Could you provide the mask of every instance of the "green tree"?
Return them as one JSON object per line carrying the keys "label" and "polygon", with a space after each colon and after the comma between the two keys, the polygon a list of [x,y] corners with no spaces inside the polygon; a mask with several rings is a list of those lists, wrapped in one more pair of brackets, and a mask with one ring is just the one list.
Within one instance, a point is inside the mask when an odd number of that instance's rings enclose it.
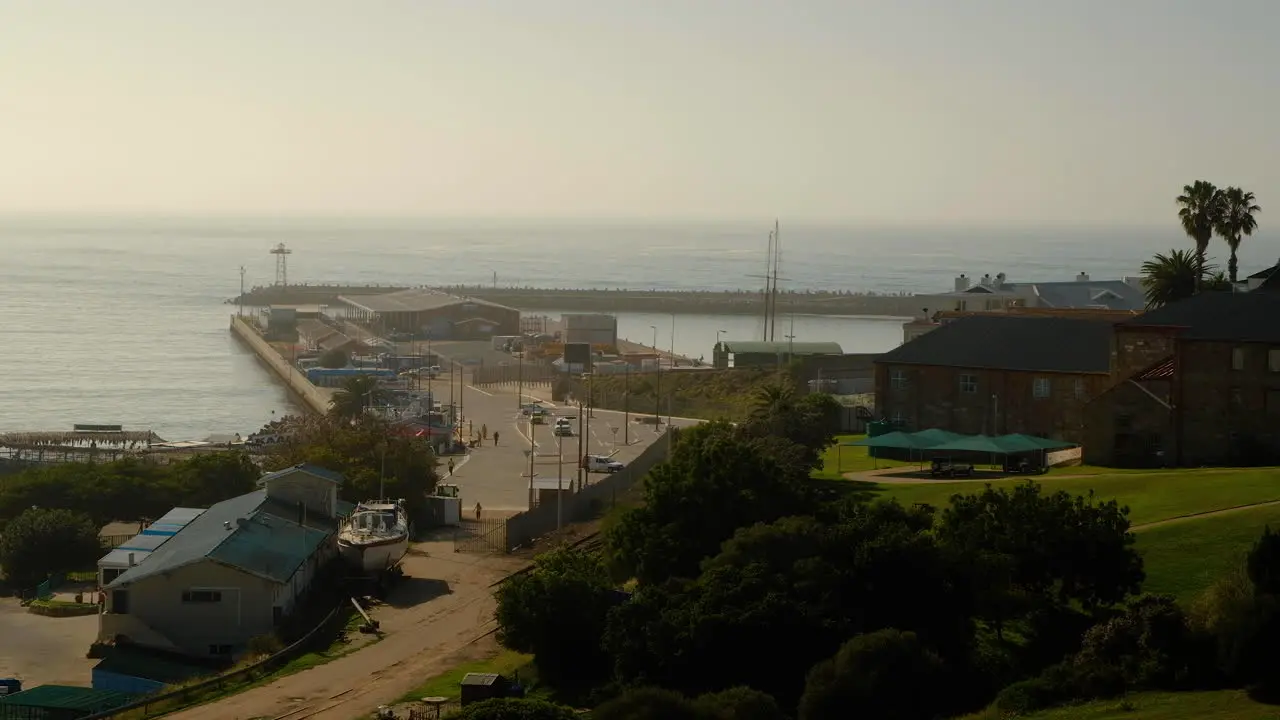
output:
{"label": "green tree", "polygon": [[782,383],[757,387],[750,418],[741,426],[746,433],[755,437],[772,437],[785,439],[807,450],[805,461],[810,468],[820,467],[823,451],[835,441],[835,435],[839,431],[841,407],[831,394],[815,393],[797,397],[792,385]]}
{"label": "green tree", "polygon": [[535,656],[540,679],[557,688],[586,689],[609,677],[609,659],[602,650],[600,640],[605,630],[607,616],[615,597],[606,568],[598,555],[575,549],[563,548],[539,556],[531,572],[511,577],[496,593],[497,606],[498,639],[506,647]]}
{"label": "green tree", "polygon": [[947,692],[944,666],[940,657],[925,646],[914,633],[885,629],[858,636],[845,643],[833,657],[815,665],[807,677],[804,694],[799,705],[799,720],[839,720],[845,718],[875,718],[879,720],[931,720],[947,708]]}
{"label": "green tree", "polygon": [[812,512],[813,496],[807,480],[807,468],[780,454],[772,439],[749,438],[727,423],[715,422],[681,431],[670,458],[649,472],[644,485],[644,505],[625,511],[620,520],[606,531],[606,544],[613,566],[627,577],[635,577],[643,583],[660,582],[672,576],[695,577],[701,560],[716,553],[719,548],[739,528],[788,516]]}
{"label": "green tree", "polygon": [[1128,687],[1135,689],[1185,689],[1204,674],[1197,669],[1204,665],[1202,647],[1193,636],[1184,613],[1172,597],[1148,595],[1131,600],[1122,613],[1089,629],[1084,636],[1081,650],[1073,661],[1077,666],[1094,671],[1110,671],[1123,678]]}
{"label": "green tree", "polygon": [[172,466],[169,481],[172,485],[177,504],[198,507],[207,507],[227,499],[253,491],[262,472],[246,452],[220,452],[197,455]]}
{"label": "green tree", "polygon": [[371,375],[357,375],[347,379],[339,390],[332,395],[329,416],[338,420],[362,420],[368,417],[366,408],[384,404],[385,393],[379,386],[378,379]]}
{"label": "green tree", "polygon": [[428,518],[426,498],[432,493],[438,480],[437,459],[425,439],[396,435],[386,421],[371,417],[365,421],[355,424],[336,421],[320,421],[304,426],[286,442],[273,446],[265,464],[267,470],[278,470],[301,463],[309,463],[342,473],[346,480],[339,492],[344,501],[359,502],[380,497],[405,499],[407,513],[416,524]]}
{"label": "green tree", "polygon": [[66,510],[32,507],[4,525],[4,532],[0,536],[0,565],[10,583],[20,587],[30,587],[38,584],[51,574],[76,570],[91,567],[102,554],[97,528],[87,515]]}
{"label": "green tree", "polygon": [[942,512],[936,531],[939,541],[959,556],[983,555],[1002,559],[1009,576],[999,584],[1033,600],[1032,605],[1051,606],[1078,602],[1087,609],[1114,604],[1139,591],[1144,576],[1142,560],[1133,547],[1135,539],[1129,529],[1128,508],[1119,506],[1115,501],[1097,502],[1092,492],[1087,496],[1073,496],[1061,491],[1046,496],[1037,482],[1026,482],[1008,490],[987,485],[981,493],[953,496],[949,507]]}
{"label": "green tree", "polygon": [[318,362],[321,367],[332,369],[338,369],[347,367],[350,363],[350,357],[348,352],[339,348],[334,348],[323,353],[318,357]]}
{"label": "green tree", "polygon": [[592,720],[708,720],[688,698],[672,690],[654,687],[640,687],[627,690],[617,697],[602,704],[591,713]]}
{"label": "green tree", "polygon": [[1267,524],[1263,533],[1254,543],[1246,558],[1246,565],[1248,576],[1257,593],[1280,596],[1280,533],[1273,533]]}
{"label": "green tree", "polygon": [[1221,282],[1213,278],[1217,266],[1204,263],[1204,259],[1191,251],[1173,249],[1167,254],[1158,254],[1144,263],[1141,269],[1147,308],[1152,309],[1192,297],[1200,289],[1215,289]]}
{"label": "green tree", "polygon": [[455,720],[574,720],[578,717],[572,708],[539,699],[525,698],[496,698],[471,704],[456,714],[449,716]]}
{"label": "green tree", "polygon": [[695,709],[707,720],[785,720],[786,716],[772,696],[754,689],[742,686],[699,696],[694,702]]}
{"label": "green tree", "polygon": [[1221,219],[1223,202],[1221,191],[1212,183],[1198,179],[1191,185],[1184,186],[1182,194],[1175,199],[1179,207],[1178,213],[1183,230],[1195,243],[1197,266],[1200,270],[1195,276],[1197,281],[1204,277],[1205,254],[1213,234]]}
{"label": "green tree", "polygon": [[[744,685],[766,692],[786,706],[800,698],[804,675],[811,666],[835,653],[844,638],[891,626],[916,631],[935,645],[959,656],[967,654],[972,631],[965,599],[954,591],[946,558],[914,515],[893,503],[877,503],[848,513],[836,524],[825,524],[813,518],[789,518],[740,530],[719,555],[707,561],[698,580],[642,587],[629,602],[612,611],[604,643],[614,658],[618,679],[627,682],[655,684],[693,694]],[[771,663],[759,663],[759,648],[769,648]]]}
{"label": "green tree", "polygon": [[1262,210],[1255,202],[1254,193],[1245,191],[1237,187],[1229,187],[1221,192],[1219,215],[1215,223],[1215,230],[1226,242],[1230,250],[1230,258],[1228,264],[1229,281],[1236,283],[1238,269],[1237,252],[1243,237],[1250,236],[1257,227],[1255,215]]}

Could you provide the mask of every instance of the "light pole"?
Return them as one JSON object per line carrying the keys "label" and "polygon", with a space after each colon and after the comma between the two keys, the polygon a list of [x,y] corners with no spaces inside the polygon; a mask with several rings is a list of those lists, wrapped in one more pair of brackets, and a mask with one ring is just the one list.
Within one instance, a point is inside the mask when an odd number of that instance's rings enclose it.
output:
{"label": "light pole", "polygon": [[654,325],[650,325],[654,332],[653,347],[655,351],[656,361],[655,400],[654,427],[656,433],[660,423],[661,387],[661,360],[657,348],[657,327]]}
{"label": "light pole", "polygon": [[557,434],[558,452],[557,487],[556,524],[557,530],[560,530],[562,525],[562,506],[563,484],[563,434]]}
{"label": "light pole", "polygon": [[535,450],[536,446],[535,439],[535,426],[533,422],[532,416],[530,416],[529,425],[529,438],[530,442],[529,451],[529,508],[533,509],[535,501],[534,476]]}
{"label": "light pole", "polygon": [[676,314],[671,312],[671,324],[670,347],[670,361],[673,367],[676,365],[674,348],[675,338]]}
{"label": "light pole", "polygon": [[244,310],[245,280],[245,275],[246,271],[244,266],[242,265],[239,270],[240,274],[240,295],[238,299],[238,315],[243,318]]}
{"label": "light pole", "polygon": [[578,435],[579,439],[578,456],[578,469],[577,490],[581,491],[584,484],[584,479],[583,475],[584,471],[583,462],[584,456],[583,421],[583,408],[582,403],[579,399],[578,406]]}
{"label": "light pole", "polygon": [[625,367],[624,372],[625,383],[624,388],[624,445],[629,446],[629,388],[630,362],[628,361]]}
{"label": "light pole", "polygon": [[523,406],[523,376],[524,354],[524,350],[522,345],[521,355],[518,358],[518,381],[517,404],[517,411],[521,410]]}
{"label": "light pole", "polygon": [[431,342],[433,337],[429,331],[427,337],[427,356],[426,360],[428,364],[427,370],[428,382],[428,394],[431,396],[430,401],[434,409],[435,398],[432,392],[432,381],[434,374],[433,369],[435,365],[433,358]]}

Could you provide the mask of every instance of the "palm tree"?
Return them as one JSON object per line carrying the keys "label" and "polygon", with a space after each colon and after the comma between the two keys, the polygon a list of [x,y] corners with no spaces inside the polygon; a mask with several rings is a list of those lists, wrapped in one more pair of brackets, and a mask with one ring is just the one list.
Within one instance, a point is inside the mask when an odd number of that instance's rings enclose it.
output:
{"label": "palm tree", "polygon": [[346,420],[358,419],[364,417],[366,408],[380,403],[383,393],[379,387],[377,378],[370,375],[357,375],[346,380],[342,389],[335,392],[331,400],[330,415],[337,419]]}
{"label": "palm tree", "polygon": [[1251,236],[1257,225],[1255,214],[1262,210],[1256,203],[1253,192],[1247,192],[1237,187],[1229,187],[1221,192],[1221,205],[1219,215],[1215,224],[1215,230],[1226,242],[1230,249],[1230,258],[1228,264],[1228,271],[1230,282],[1235,283],[1237,279],[1237,251],[1243,236]]}
{"label": "palm tree", "polygon": [[795,392],[792,386],[780,383],[758,387],[754,393],[754,406],[752,410],[752,417],[758,420],[779,419],[789,416],[794,407],[795,399]]}
{"label": "palm tree", "polygon": [[1199,253],[1188,250],[1173,249],[1168,255],[1158,254],[1143,264],[1141,269],[1147,308],[1152,309],[1193,296],[1200,289],[1216,289],[1220,281],[1212,275],[1217,267],[1205,264]]}
{"label": "palm tree", "polygon": [[1178,214],[1185,233],[1195,242],[1197,260],[1201,267],[1201,272],[1196,276],[1197,280],[1204,274],[1203,267],[1207,248],[1221,215],[1222,199],[1221,193],[1216,186],[1207,181],[1197,180],[1191,185],[1184,186],[1182,195],[1178,196],[1176,201],[1180,207]]}

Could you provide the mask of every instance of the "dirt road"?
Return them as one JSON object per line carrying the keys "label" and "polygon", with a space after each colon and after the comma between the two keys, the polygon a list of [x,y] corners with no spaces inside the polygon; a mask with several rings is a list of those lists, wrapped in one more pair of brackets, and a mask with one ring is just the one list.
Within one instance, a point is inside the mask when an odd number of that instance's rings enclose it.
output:
{"label": "dirt road", "polygon": [[0,655],[0,677],[16,677],[28,688],[43,684],[62,684],[78,686],[89,686],[91,682],[91,669],[98,662],[84,657],[91,643],[96,639],[99,619],[96,615],[62,618],[46,617],[30,613],[14,598],[0,599]]}
{"label": "dirt road", "polygon": [[510,557],[454,554],[451,542],[427,542],[414,547],[430,554],[425,557],[412,554],[405,559],[406,579],[374,614],[387,635],[383,640],[329,663],[211,703],[166,716],[174,720],[247,720],[258,718],[285,720],[346,720],[369,716],[378,705],[391,703],[431,676],[439,674],[458,662],[457,654],[478,637],[493,629],[494,602],[490,585],[524,563]]}

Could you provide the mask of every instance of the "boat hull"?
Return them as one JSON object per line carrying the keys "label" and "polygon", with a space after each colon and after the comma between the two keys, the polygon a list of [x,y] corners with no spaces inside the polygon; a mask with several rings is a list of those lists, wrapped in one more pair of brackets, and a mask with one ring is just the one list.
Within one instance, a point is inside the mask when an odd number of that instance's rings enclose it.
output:
{"label": "boat hull", "polygon": [[405,535],[392,538],[365,539],[338,538],[338,545],[340,556],[349,566],[358,571],[368,573],[382,572],[396,565],[406,553],[408,548],[408,537]]}

